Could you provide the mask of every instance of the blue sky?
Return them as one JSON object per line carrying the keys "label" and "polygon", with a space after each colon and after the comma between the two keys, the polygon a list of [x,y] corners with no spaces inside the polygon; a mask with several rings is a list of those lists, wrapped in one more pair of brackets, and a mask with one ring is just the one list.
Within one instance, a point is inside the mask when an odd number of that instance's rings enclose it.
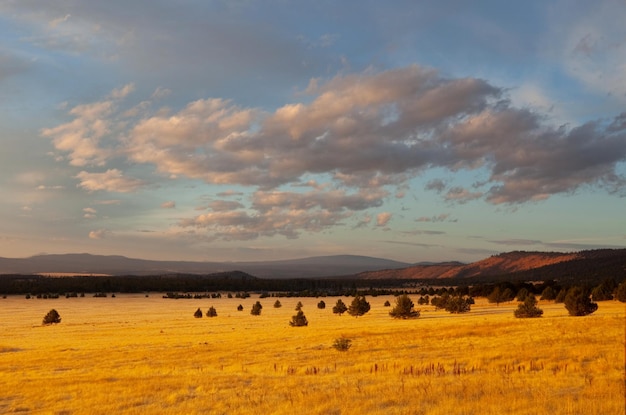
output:
{"label": "blue sky", "polygon": [[515,250],[569,251],[626,245],[626,6],[622,1],[475,1],[230,1],[92,0],[70,1],[0,0],[0,245],[0,257],[25,257],[41,253],[89,252],[154,259],[223,261],[284,259],[318,255],[359,254],[408,261],[477,260],[499,252]]}

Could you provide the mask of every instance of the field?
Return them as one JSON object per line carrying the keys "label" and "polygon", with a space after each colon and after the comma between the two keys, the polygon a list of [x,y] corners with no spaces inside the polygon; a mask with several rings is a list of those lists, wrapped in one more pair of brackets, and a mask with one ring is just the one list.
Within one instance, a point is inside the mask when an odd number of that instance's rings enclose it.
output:
{"label": "field", "polygon": [[[251,305],[259,299],[164,299],[158,294],[99,298],[25,299],[21,297],[0,298],[0,413],[51,414],[401,414],[625,414],[625,305],[616,301],[600,302],[598,311],[587,317],[569,317],[562,304],[539,302],[545,316],[538,319],[517,319],[512,316],[517,303],[494,305],[479,299],[468,314],[454,315],[423,305],[421,317],[414,320],[393,320],[383,302],[395,303],[393,297],[367,297],[373,309],[363,317],[339,316],[331,312],[337,297],[322,298],[328,306],[323,310],[317,309],[318,298],[281,298],[282,308],[273,308],[274,297],[260,300],[264,307],[260,316],[250,315]],[[289,327],[289,321],[299,300],[309,321],[308,327]],[[53,307],[62,315],[61,324],[42,327],[42,317]],[[332,348],[334,340],[341,337],[352,339],[352,347],[343,353]],[[192,314],[199,306],[205,314],[210,305],[216,308],[218,317],[195,319]],[[245,306],[243,311],[236,311],[237,304]]]}

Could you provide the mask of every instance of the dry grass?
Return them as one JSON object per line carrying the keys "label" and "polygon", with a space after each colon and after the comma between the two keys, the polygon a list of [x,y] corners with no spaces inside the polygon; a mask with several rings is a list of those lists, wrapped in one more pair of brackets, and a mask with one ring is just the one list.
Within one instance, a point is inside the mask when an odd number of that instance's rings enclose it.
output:
{"label": "dry grass", "polygon": [[[283,308],[274,309],[272,297],[260,301],[264,306],[261,316],[250,316],[250,308],[257,298],[239,299],[167,300],[155,294],[150,297],[119,295],[115,298],[77,298],[49,300],[0,299],[0,413],[67,414],[294,414],[379,414],[624,414],[624,304],[604,301],[597,312],[587,317],[569,317],[562,304],[540,303],[545,315],[538,319],[514,319],[515,303],[496,306],[479,301],[468,315],[453,315],[423,306],[421,317],[415,320],[392,320],[383,304],[389,297],[368,298],[373,309],[363,317],[337,316],[331,312],[336,298],[325,298],[327,309],[317,310],[318,298],[282,299]],[[301,300],[310,326],[295,328],[288,325],[297,302]],[[52,308],[58,309],[63,321],[57,326],[41,326],[42,317]],[[352,349],[341,353],[331,346],[342,335],[352,339]],[[213,304],[219,317],[196,319],[192,315],[199,306],[204,312]],[[235,310],[241,302],[245,311]]]}

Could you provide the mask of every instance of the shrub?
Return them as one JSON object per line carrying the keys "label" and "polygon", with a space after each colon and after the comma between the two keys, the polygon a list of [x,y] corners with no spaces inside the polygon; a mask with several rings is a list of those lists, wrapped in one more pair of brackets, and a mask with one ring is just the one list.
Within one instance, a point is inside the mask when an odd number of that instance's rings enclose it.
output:
{"label": "shrub", "polygon": [[568,292],[569,291],[565,288],[562,288],[556,296],[555,299],[555,303],[563,303]]}
{"label": "shrub", "polygon": [[472,304],[474,303],[473,298],[465,298],[458,296],[454,297],[449,297],[446,302],[444,306],[445,310],[451,313],[462,313],[469,312]]}
{"label": "shrub", "polygon": [[548,286],[542,291],[540,299],[542,300],[546,300],[551,301],[556,299],[557,294],[554,289],[550,286]]}
{"label": "shrub", "polygon": [[298,310],[297,314],[294,316],[292,316],[292,319],[289,324],[293,327],[300,327],[309,325],[307,319],[302,310]]}
{"label": "shrub", "polygon": [[282,305],[280,301],[278,300],[276,300],[273,306],[274,308],[278,308],[282,307]]}
{"label": "shrub", "polygon": [[610,280],[606,280],[592,290],[591,294],[593,301],[605,301],[613,299],[613,292],[616,287],[615,282]]}
{"label": "shrub", "polygon": [[391,303],[387,300],[386,302],[385,300],[384,307],[390,307],[391,305]]}
{"label": "shrub", "polygon": [[345,337],[341,337],[334,340],[333,346],[336,350],[341,351],[347,351],[350,349],[352,341],[349,339]]}
{"label": "shrub", "polygon": [[217,315],[216,309],[212,306],[211,306],[206,313],[207,317],[216,317]]}
{"label": "shrub", "polygon": [[199,307],[194,313],[194,317],[197,318],[202,318],[203,314],[203,313]]}
{"label": "shrub", "polygon": [[421,296],[418,300],[418,305],[428,305],[430,301],[430,300],[428,295],[424,296]]}
{"label": "shrub", "polygon": [[615,297],[618,301],[622,302],[626,302],[626,281],[624,281],[617,287]]}
{"label": "shrub", "polygon": [[565,306],[571,316],[584,316],[592,313],[596,311],[598,307],[597,304],[592,302],[588,291],[580,287],[573,287],[568,292],[564,300]]}
{"label": "shrub", "polygon": [[514,316],[518,318],[532,318],[541,317],[544,311],[536,306],[537,302],[536,297],[532,294],[528,294],[525,298],[524,302],[518,305],[518,308],[514,312]]}
{"label": "shrub", "polygon": [[324,301],[322,300],[318,302],[317,307],[319,309],[325,309],[326,307],[326,305]]}
{"label": "shrub", "polygon": [[338,299],[335,306],[333,308],[333,313],[341,315],[349,309],[341,299]]}
{"label": "shrub", "polygon": [[301,301],[299,301],[296,306],[295,309],[296,311],[300,311],[302,309],[303,305]]}
{"label": "shrub", "polygon": [[351,315],[355,317],[361,316],[367,313],[371,309],[369,302],[367,302],[364,296],[357,295],[353,300],[347,311]]}
{"label": "shrub", "polygon": [[256,315],[257,316],[261,314],[262,306],[260,302],[258,301],[252,306],[251,313],[252,315]]}
{"label": "shrub", "polygon": [[44,316],[42,324],[45,325],[57,324],[61,322],[61,318],[59,314],[55,309],[52,309]]}
{"label": "shrub", "polygon": [[237,308],[238,311],[243,311],[244,308],[240,303]]}
{"label": "shrub", "polygon": [[419,311],[414,310],[414,305],[412,301],[408,295],[404,294],[396,298],[396,306],[388,313],[394,318],[400,318],[405,319],[412,318],[416,318],[420,315]]}
{"label": "shrub", "polygon": [[525,301],[526,297],[530,294],[527,288],[521,288],[518,292],[516,296],[517,301],[521,301],[521,302]]}

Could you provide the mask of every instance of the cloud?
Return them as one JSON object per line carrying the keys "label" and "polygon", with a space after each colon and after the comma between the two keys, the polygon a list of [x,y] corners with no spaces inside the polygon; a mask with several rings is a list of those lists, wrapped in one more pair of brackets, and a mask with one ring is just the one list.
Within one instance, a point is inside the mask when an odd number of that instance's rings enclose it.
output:
{"label": "cloud", "polygon": [[445,200],[453,202],[462,204],[479,198],[483,196],[483,192],[471,192],[468,190],[461,187],[454,187],[449,189],[445,196]]}
{"label": "cloud", "polygon": [[74,177],[80,180],[80,182],[77,186],[86,190],[89,192],[100,191],[127,193],[133,192],[143,186],[144,184],[141,180],[124,177],[123,173],[117,169],[110,169],[103,173],[89,173],[83,170]]}
{"label": "cloud", "polygon": [[97,229],[99,230],[90,231],[88,236],[91,239],[99,240],[104,239],[109,235],[112,233],[106,229]]}
{"label": "cloud", "polygon": [[451,221],[453,220],[449,220],[450,214],[446,213],[445,214],[441,214],[434,216],[429,217],[425,216],[420,217],[415,220],[418,222],[442,222]]}
{"label": "cloud", "polygon": [[87,219],[92,219],[96,218],[97,210],[93,208],[87,207],[88,208],[83,208],[84,215],[82,216]]}
{"label": "cloud", "polygon": [[537,245],[542,244],[544,243],[540,240],[518,239],[507,239],[503,240],[489,240],[489,242],[502,245],[510,245],[514,246],[529,245]]}
{"label": "cloud", "polygon": [[382,227],[386,226],[391,219],[393,215],[389,212],[381,212],[383,213],[379,213],[376,217],[376,225],[380,227]]}
{"label": "cloud", "polygon": [[166,201],[161,204],[160,207],[164,209],[172,209],[176,207],[176,205],[175,201]]}

